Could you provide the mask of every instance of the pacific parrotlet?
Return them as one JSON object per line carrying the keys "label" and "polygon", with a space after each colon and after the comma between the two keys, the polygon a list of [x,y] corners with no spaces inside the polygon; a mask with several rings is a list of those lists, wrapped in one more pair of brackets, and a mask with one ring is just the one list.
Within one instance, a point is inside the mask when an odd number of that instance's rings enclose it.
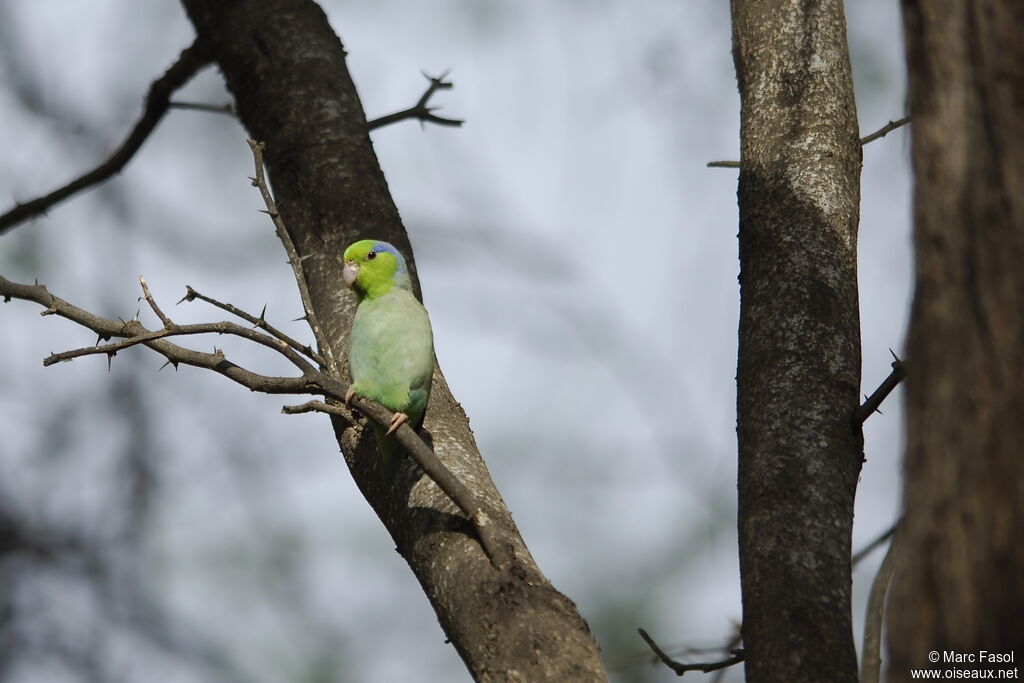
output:
{"label": "pacific parrotlet", "polygon": [[346,404],[356,394],[376,401],[395,413],[388,431],[371,421],[380,456],[380,472],[385,481],[392,481],[405,450],[391,434],[407,421],[416,431],[421,427],[430,393],[434,362],[432,331],[426,310],[413,294],[405,259],[392,244],[376,240],[361,240],[350,245],[344,252],[343,279],[356,294],[358,303],[351,330],[349,354],[349,365],[352,383],[346,397]]}

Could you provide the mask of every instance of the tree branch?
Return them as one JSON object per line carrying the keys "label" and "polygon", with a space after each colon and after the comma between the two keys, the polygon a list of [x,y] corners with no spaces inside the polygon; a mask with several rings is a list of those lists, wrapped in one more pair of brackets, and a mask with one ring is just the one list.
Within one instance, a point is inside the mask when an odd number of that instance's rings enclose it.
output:
{"label": "tree branch", "polygon": [[731,656],[725,659],[712,662],[706,662],[686,664],[675,661],[661,649],[643,628],[638,628],[639,634],[659,659],[679,676],[683,676],[688,671],[700,671],[706,673],[729,667],[744,661],[744,653],[742,649],[731,649]]}
{"label": "tree branch", "polygon": [[877,548],[890,539],[894,534],[899,524],[899,520],[873,540],[867,544],[864,548],[853,554],[851,561],[851,566],[856,566],[871,553]]}
{"label": "tree branch", "polygon": [[857,411],[856,416],[857,426],[861,425],[875,412],[881,413],[878,409],[887,396],[902,382],[906,374],[904,361],[897,357],[893,351],[889,349],[894,359],[891,365],[892,371],[881,384],[866,400]]}
{"label": "tree branch", "polygon": [[[374,130],[406,119],[416,119],[422,122],[427,121],[440,125],[457,127],[463,124],[463,120],[451,119],[438,116],[433,113],[437,108],[427,106],[430,100],[437,90],[453,89],[453,83],[444,80],[449,72],[446,72],[437,77],[432,77],[424,73],[429,82],[428,87],[415,105],[409,108],[368,121],[368,130]],[[233,104],[217,105],[180,101],[171,101],[169,107],[177,109],[199,111],[237,116]]]}
{"label": "tree branch", "polygon": [[303,354],[322,367],[326,367],[323,359],[311,346],[302,344],[269,324],[265,318],[266,306],[258,317],[252,315],[240,309],[229,303],[224,303],[200,293],[187,284],[186,294],[178,303],[194,301],[198,299],[226,311],[251,323],[256,327],[264,330],[273,336],[287,344],[296,351]]}
{"label": "tree branch", "polygon": [[[860,139],[860,144],[863,146],[884,137],[889,133],[911,122],[911,117],[909,115],[895,121],[890,121],[884,126],[878,130]],[[741,161],[714,161],[706,163],[708,168],[741,168]]]}
{"label": "tree branch", "polygon": [[105,162],[64,186],[44,196],[16,205],[0,217],[0,234],[27,220],[45,213],[49,208],[82,190],[97,184],[120,172],[133,157],[154,129],[168,109],[171,94],[188,82],[195,74],[211,61],[194,43],[183,51],[176,62],[157,80],[150,86],[142,115],[124,142]]}
{"label": "tree branch", "polygon": [[890,121],[884,126],[878,130],[864,137],[860,140],[862,146],[880,138],[884,137],[889,133],[911,122],[911,116],[908,115],[896,121]]}
{"label": "tree branch", "polygon": [[463,120],[445,118],[433,114],[436,108],[427,106],[429,101],[436,91],[454,88],[452,83],[443,79],[451,72],[446,72],[437,77],[433,77],[423,73],[424,77],[428,79],[429,85],[418,101],[414,106],[404,110],[380,117],[368,122],[369,129],[372,130],[407,119],[416,119],[422,122],[428,121],[439,125],[459,127],[463,124]]}
{"label": "tree branch", "polygon": [[266,212],[271,218],[278,236],[286,251],[300,295],[306,320],[312,330],[318,346],[326,362],[320,364],[336,377],[341,377],[341,371],[313,308],[309,291],[306,284],[307,280],[303,271],[302,261],[286,228],[265,179],[265,167],[263,157],[264,143],[249,138],[247,142],[253,154],[255,174],[251,179],[252,185],[258,188],[267,208]]}
{"label": "tree branch", "polygon": [[[130,346],[144,345],[159,353],[176,366],[180,363],[214,371],[253,391],[275,394],[317,394],[341,402],[349,388],[346,384],[316,369],[285,341],[270,335],[229,322],[180,325],[173,323],[157,306],[144,279],[140,277],[145,299],[164,324],[161,330],[149,330],[136,318],[126,322],[106,319],[79,308],[49,293],[45,286],[17,284],[0,275],[0,295],[6,303],[14,298],[35,302],[44,307],[43,315],[57,315],[96,332],[101,339],[121,338],[121,341],[51,354],[43,361],[46,366],[84,356],[105,354],[109,357]],[[513,559],[513,547],[484,505],[459,481],[409,425],[405,423],[393,434],[423,470],[455,504],[476,529],[481,545],[497,569],[509,568]],[[270,348],[283,355],[302,372],[299,377],[276,377],[255,373],[228,361],[222,351],[215,349],[213,353],[204,353],[182,347],[167,340],[171,337],[210,333],[237,336]],[[357,395],[351,403],[371,420],[386,428],[391,424],[392,412],[378,403]],[[286,413],[317,411],[340,415],[351,422],[351,416],[333,406],[314,401],[301,406],[284,409]]]}

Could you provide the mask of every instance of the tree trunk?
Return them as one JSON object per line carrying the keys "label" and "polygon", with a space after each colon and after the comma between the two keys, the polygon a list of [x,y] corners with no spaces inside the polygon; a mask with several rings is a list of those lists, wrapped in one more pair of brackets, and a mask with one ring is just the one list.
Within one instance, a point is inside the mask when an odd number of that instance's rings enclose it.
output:
{"label": "tree trunk", "polygon": [[[218,63],[234,96],[240,117],[253,138],[266,142],[266,157],[282,217],[302,259],[312,303],[336,359],[347,357],[347,333],[356,302],[343,293],[340,255],[346,244],[367,236],[392,242],[408,256],[415,281],[415,267],[408,239],[370,143],[364,112],[346,67],[343,48],[320,8],[309,0],[182,0],[204,49]],[[468,524],[442,492],[426,477],[401,478],[391,485],[382,484],[374,466],[376,456],[372,436],[335,421],[336,435],[356,482],[393,537],[399,551],[418,578],[446,633],[476,680],[605,681],[597,644],[571,601],[554,589],[533,562],[480,458],[466,418],[438,371],[425,424],[440,459],[499,515],[493,522],[508,531],[515,545],[516,562],[508,571],[497,571],[488,561]]]}
{"label": "tree trunk", "polygon": [[859,403],[860,351],[856,256],[861,156],[842,0],[732,0],[734,57],[742,104],[741,167],[739,183],[741,287],[738,373],[739,531],[744,640],[747,680],[792,682],[856,681],[857,667],[852,633],[850,549],[855,489],[862,460],[862,436],[854,418]]}
{"label": "tree trunk", "polygon": [[[1024,41],[1024,5],[1018,0],[905,0],[903,6],[913,124],[914,224],[916,287],[907,346],[907,438],[900,562],[893,582],[888,620],[889,681],[910,680],[912,668],[930,667],[929,652],[940,652],[939,668],[952,668],[941,653],[1015,652],[1018,664],[1024,653],[1024,374]],[[968,668],[990,668],[979,660]]]}

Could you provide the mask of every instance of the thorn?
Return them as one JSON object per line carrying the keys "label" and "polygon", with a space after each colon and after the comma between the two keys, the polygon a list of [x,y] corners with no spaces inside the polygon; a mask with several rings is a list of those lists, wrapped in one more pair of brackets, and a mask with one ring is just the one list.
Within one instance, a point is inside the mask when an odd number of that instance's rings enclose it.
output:
{"label": "thorn", "polygon": [[108,374],[111,370],[112,364],[112,359],[116,354],[116,352],[109,352],[107,353],[108,365]]}
{"label": "thorn", "polygon": [[186,301],[190,302],[195,300],[197,293],[190,285],[186,285],[186,294],[175,304],[177,305]]}
{"label": "thorn", "polygon": [[302,316],[291,321],[294,322],[303,321],[307,321],[308,319],[309,318],[305,315]]}
{"label": "thorn", "polygon": [[894,359],[895,362],[902,362],[902,359],[899,358],[891,348],[889,348],[890,353]]}
{"label": "thorn", "polygon": [[178,363],[169,359],[159,368],[158,372],[162,370],[169,365],[172,365],[177,372],[178,368]]}
{"label": "thorn", "polygon": [[881,408],[876,407],[874,410],[874,412],[880,415],[884,415],[884,413],[879,409]]}
{"label": "thorn", "polygon": [[259,321],[266,323],[265,322],[265,313],[267,308],[267,304],[264,304],[263,308],[259,316]]}

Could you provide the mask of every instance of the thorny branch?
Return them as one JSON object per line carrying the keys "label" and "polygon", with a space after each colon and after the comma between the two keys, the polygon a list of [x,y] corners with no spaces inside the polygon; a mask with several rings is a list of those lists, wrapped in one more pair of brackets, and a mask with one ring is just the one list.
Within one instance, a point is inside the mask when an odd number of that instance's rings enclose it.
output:
{"label": "thorny branch", "polygon": [[664,664],[679,676],[683,676],[688,671],[699,671],[708,673],[729,667],[744,661],[744,653],[742,649],[732,649],[728,658],[716,661],[687,664],[681,663],[674,660],[660,648],[644,629],[639,627],[638,631],[640,635],[659,659]]}
{"label": "thorny branch", "polygon": [[284,224],[265,179],[263,155],[264,143],[250,139],[246,140],[252,152],[254,161],[254,177],[250,178],[253,186],[258,188],[266,206],[266,212],[272,219],[276,232],[286,251],[298,287],[306,321],[310,325],[319,348],[323,352],[326,363],[321,362],[321,367],[324,367],[336,377],[340,376],[340,369],[313,308],[311,298],[307,287],[301,259]]}
{"label": "thorny branch", "polygon": [[[108,359],[122,349],[140,345],[147,346],[166,358],[175,367],[182,364],[214,371],[253,391],[272,394],[314,394],[341,402],[348,388],[346,384],[316,368],[285,340],[268,331],[264,332],[227,322],[186,325],[178,325],[163,313],[149,292],[144,279],[140,277],[145,299],[164,326],[158,330],[149,330],[136,318],[126,321],[100,317],[51,294],[45,286],[19,284],[0,276],[0,296],[5,302],[16,299],[34,302],[44,307],[43,315],[57,315],[95,332],[101,341],[118,337],[120,341],[52,354],[43,361],[45,366],[87,355],[107,355]],[[405,423],[395,433],[396,438],[431,479],[449,496],[475,527],[483,548],[498,569],[509,567],[512,561],[512,546],[492,520],[486,508],[447,468],[409,425]],[[273,349],[287,358],[302,373],[295,377],[268,376],[254,372],[229,361],[221,349],[206,353],[183,347],[167,339],[171,337],[210,333],[237,336]],[[392,413],[382,405],[358,395],[351,402],[361,413],[384,427],[390,426]],[[351,416],[328,404],[311,402],[308,409],[339,414],[351,421]],[[289,413],[307,412],[299,407],[284,410]]]}
{"label": "thorny branch", "polygon": [[[92,170],[44,196],[16,205],[0,216],[0,234],[30,219],[43,215],[53,206],[79,192],[102,182],[121,171],[134,156],[170,108],[200,110],[235,115],[234,107],[230,104],[220,106],[186,102],[171,102],[170,96],[185,84],[210,61],[195,44],[184,50],[166,73],[150,86],[143,113],[126,139],[108,159]],[[437,77],[425,76],[429,82],[427,89],[413,107],[368,121],[370,131],[408,118],[448,126],[461,126],[464,121],[441,117],[433,113],[437,108],[428,106],[429,101],[438,90],[452,89],[453,83],[445,80],[448,72]],[[326,347],[318,337],[321,349]]]}
{"label": "thorny branch", "polygon": [[892,370],[882,383],[870,396],[866,397],[865,403],[859,408],[856,414],[856,425],[860,427],[874,412],[879,412],[879,407],[888,396],[902,381],[906,375],[905,363],[890,349],[894,359],[891,365]]}
{"label": "thorny branch", "polygon": [[147,96],[143,113],[128,136],[118,149],[103,163],[78,178],[46,195],[24,203],[19,203],[0,216],[0,234],[25,221],[45,213],[49,208],[82,190],[97,184],[120,172],[133,157],[157,125],[169,107],[170,96],[192,78],[195,74],[209,63],[209,59],[194,43],[183,51],[176,62],[158,79],[152,83]]}
{"label": "thorny branch", "polygon": [[326,366],[323,359],[309,344],[302,344],[269,324],[265,318],[266,306],[259,316],[253,316],[229,303],[224,303],[200,293],[187,284],[185,296],[178,303],[193,301],[197,299],[228,312],[249,322],[255,327],[262,329],[278,339],[285,342],[294,350],[306,356],[322,367]]}
{"label": "thorny branch", "polygon": [[[890,121],[884,126],[878,130],[860,139],[860,143],[862,146],[886,136],[889,133],[911,122],[911,117],[909,115],[895,121]],[[707,167],[712,168],[741,168],[741,162],[730,160],[728,161],[712,161],[707,163]]]}

